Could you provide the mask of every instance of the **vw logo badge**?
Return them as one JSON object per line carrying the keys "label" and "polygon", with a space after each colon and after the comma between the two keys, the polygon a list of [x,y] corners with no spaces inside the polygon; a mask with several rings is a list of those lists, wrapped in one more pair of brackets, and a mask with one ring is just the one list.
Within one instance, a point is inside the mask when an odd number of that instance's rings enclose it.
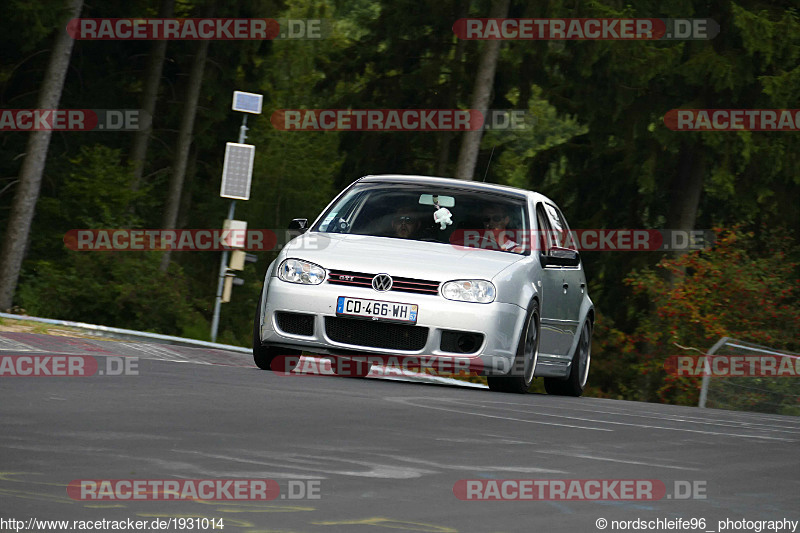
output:
{"label": "vw logo badge", "polygon": [[392,278],[387,274],[377,274],[372,280],[372,288],[377,291],[382,292],[388,291],[392,288],[393,282]]}

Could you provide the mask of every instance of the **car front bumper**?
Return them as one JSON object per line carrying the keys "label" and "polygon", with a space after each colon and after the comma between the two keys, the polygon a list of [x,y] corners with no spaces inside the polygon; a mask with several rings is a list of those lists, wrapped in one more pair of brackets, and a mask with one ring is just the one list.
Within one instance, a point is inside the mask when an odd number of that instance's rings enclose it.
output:
{"label": "car front bumper", "polygon": [[[511,367],[519,339],[519,332],[526,317],[526,310],[514,304],[496,302],[485,304],[451,301],[439,295],[422,295],[400,292],[378,292],[369,288],[340,286],[324,282],[319,285],[304,285],[285,282],[273,276],[267,278],[260,315],[260,337],[263,344],[324,354],[340,355],[345,354],[420,357],[434,357],[439,360],[470,361],[470,369],[480,368],[486,374],[506,374]],[[417,327],[428,329],[422,349],[383,348],[337,341],[332,338],[327,318],[335,318],[337,300],[340,296],[418,305]],[[483,336],[480,346],[470,353],[457,353],[442,349],[442,334],[451,331],[479,334]],[[281,312],[312,315],[313,333],[301,335],[287,332],[280,327],[276,315]],[[373,321],[368,319],[351,319],[350,327],[373,328]]]}

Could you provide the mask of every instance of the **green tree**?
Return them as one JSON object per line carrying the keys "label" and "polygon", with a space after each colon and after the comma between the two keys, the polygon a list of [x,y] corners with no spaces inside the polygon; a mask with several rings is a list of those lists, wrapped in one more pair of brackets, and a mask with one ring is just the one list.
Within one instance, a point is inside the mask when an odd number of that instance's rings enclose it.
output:
{"label": "green tree", "polygon": [[[7,227],[0,250],[0,309],[10,309],[13,300],[38,199],[52,131],[47,130],[30,132],[25,157],[22,164]],[[73,39],[65,32],[57,32],[44,80],[37,102],[37,109],[58,109],[73,46]],[[64,7],[62,22],[80,15],[84,0],[69,0]]]}

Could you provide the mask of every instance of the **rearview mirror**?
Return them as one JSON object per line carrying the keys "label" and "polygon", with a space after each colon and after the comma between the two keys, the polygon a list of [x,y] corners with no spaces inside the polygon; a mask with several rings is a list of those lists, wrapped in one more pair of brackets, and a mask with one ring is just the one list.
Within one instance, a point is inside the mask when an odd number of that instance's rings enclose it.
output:
{"label": "rearview mirror", "polygon": [[420,195],[419,204],[426,205],[435,206],[434,198],[436,198],[440,207],[455,207],[455,198],[451,196],[437,195],[425,194]]}

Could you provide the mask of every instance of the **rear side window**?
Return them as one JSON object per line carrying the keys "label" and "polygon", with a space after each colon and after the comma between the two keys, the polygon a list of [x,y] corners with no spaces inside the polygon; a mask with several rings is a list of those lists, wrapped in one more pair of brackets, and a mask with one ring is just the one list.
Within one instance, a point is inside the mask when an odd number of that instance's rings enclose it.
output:
{"label": "rear side window", "polygon": [[537,227],[535,244],[537,249],[547,254],[549,254],[551,248],[555,245],[554,234],[553,230],[548,220],[548,216],[546,215],[542,204],[538,204],[536,209],[537,221]]}
{"label": "rear side window", "polygon": [[552,226],[554,239],[557,244],[555,246],[576,250],[577,248],[573,239],[569,228],[563,215],[558,208],[551,204],[545,204],[545,212],[546,210],[548,220]]}

